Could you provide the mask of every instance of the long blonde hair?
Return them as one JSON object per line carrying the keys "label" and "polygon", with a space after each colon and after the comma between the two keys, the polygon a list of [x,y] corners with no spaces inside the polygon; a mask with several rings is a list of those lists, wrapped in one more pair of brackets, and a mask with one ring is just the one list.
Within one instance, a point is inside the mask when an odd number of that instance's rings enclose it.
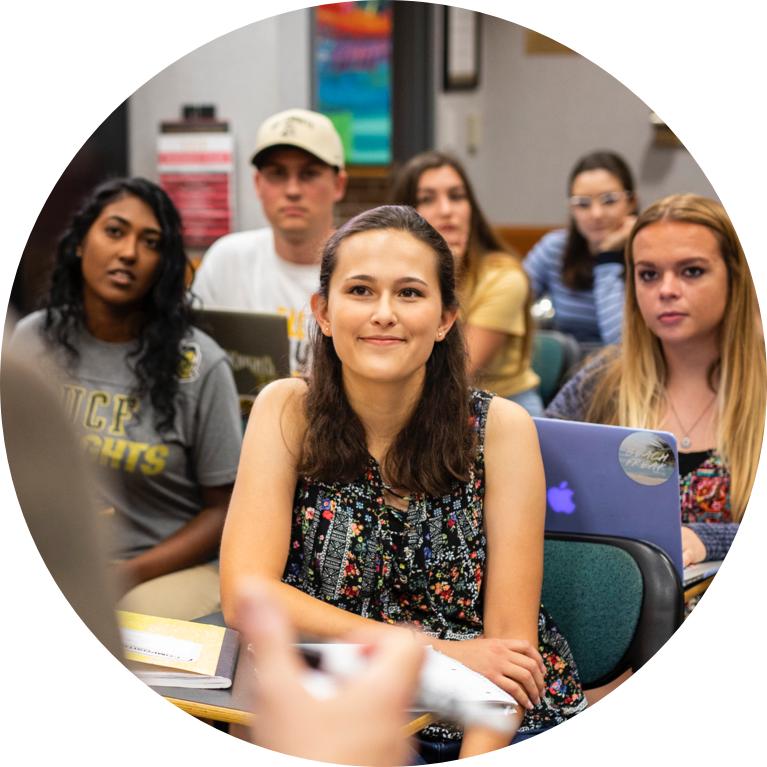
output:
{"label": "long blonde hair", "polygon": [[[687,222],[707,227],[716,236],[728,273],[728,297],[721,328],[721,357],[709,372],[709,385],[716,390],[717,425],[716,450],[731,475],[731,510],[734,521],[741,521],[755,478],[765,425],[765,401],[767,394],[767,374],[764,339],[759,327],[757,298],[751,274],[741,245],[727,213],[719,203],[693,194],[669,196],[652,204],[639,217],[629,237],[626,248],[626,298],[624,315],[622,352],[608,363],[605,374],[598,384],[586,416],[586,421],[641,428],[657,429],[664,415],[667,405],[666,387],[668,371],[661,343],[644,322],[637,302],[633,255],[633,242],[638,232],[646,226],[661,221]],[[718,371],[718,388],[714,387],[714,378]]]}

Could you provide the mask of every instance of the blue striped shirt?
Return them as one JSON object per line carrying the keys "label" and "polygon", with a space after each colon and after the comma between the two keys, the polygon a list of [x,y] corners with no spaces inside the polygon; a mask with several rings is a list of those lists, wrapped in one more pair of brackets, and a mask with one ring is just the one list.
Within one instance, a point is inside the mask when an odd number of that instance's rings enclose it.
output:
{"label": "blue striped shirt", "polygon": [[568,232],[563,229],[549,232],[534,246],[523,261],[523,265],[531,280],[531,289],[538,295],[549,292],[555,312],[554,322],[557,329],[572,334],[580,342],[598,343],[606,346],[619,343],[621,339],[624,299],[623,263],[610,262],[594,264],[594,282],[592,290],[572,290],[562,283],[562,268]]}

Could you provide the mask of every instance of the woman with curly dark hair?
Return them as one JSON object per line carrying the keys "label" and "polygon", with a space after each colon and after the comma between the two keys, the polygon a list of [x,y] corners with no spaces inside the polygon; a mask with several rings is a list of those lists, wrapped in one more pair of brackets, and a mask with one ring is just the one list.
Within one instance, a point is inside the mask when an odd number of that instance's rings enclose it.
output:
{"label": "woman with curly dark hair", "polygon": [[181,240],[181,218],[166,193],[152,182],[136,178],[111,180],[94,189],[72,219],[60,241],[46,308],[18,322],[12,344],[22,352],[49,360],[68,415],[82,434],[82,444],[98,466],[100,505],[113,510],[115,558],[124,592],[119,608],[161,616],[191,619],[218,609],[218,546],[239,456],[241,429],[236,391],[226,355],[208,336],[190,326],[190,299],[185,282],[188,264]]}
{"label": "woman with curly dark hair", "polygon": [[265,578],[298,630],[335,639],[363,626],[383,632],[402,631],[396,624],[414,627],[416,640],[466,664],[512,694],[520,705],[505,736],[481,729],[465,732],[443,723],[425,729],[421,749],[427,762],[480,754],[507,745],[514,734],[527,738],[572,716],[586,706],[567,643],[540,608],[546,485],[534,422],[518,404],[468,387],[465,344],[459,320],[453,254],[442,236],[410,206],[385,206],[357,216],[331,236],[323,251],[318,292],[311,298],[316,324],[312,342],[313,369],[309,381],[293,378],[271,384],[257,398],[246,432],[241,463],[222,542],[222,604],[228,626],[242,626],[238,592],[249,575]]}

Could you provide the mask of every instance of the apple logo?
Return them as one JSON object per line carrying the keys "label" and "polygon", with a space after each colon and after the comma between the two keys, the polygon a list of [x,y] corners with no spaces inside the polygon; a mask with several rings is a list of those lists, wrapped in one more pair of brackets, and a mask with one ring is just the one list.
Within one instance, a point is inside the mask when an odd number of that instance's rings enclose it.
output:
{"label": "apple logo", "polygon": [[567,481],[563,481],[559,486],[550,488],[547,492],[547,499],[553,511],[559,513],[572,514],[576,507],[572,500],[573,492],[570,488],[569,490]]}

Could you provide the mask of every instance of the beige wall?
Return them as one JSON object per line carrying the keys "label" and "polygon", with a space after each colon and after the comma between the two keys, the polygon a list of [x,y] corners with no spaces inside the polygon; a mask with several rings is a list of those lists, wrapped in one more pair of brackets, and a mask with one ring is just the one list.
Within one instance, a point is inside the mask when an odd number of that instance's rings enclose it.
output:
{"label": "beige wall", "polygon": [[[583,57],[571,54],[525,54],[525,28],[487,15],[483,19],[483,53],[480,89],[470,93],[443,93],[438,81],[436,140],[438,148],[452,148],[465,160],[485,212],[496,223],[557,224],[565,219],[566,178],[579,156],[595,149],[611,149],[625,156],[634,171],[642,205],[674,192],[693,192],[715,198],[715,193],[702,171],[685,149],[660,149],[652,146],[652,130],[647,117],[652,110],[613,77]],[[473,111],[481,114],[482,144],[473,156],[466,152],[466,116]],[[441,73],[442,38],[440,9],[436,34],[439,77]]]}
{"label": "beige wall", "polygon": [[[635,172],[643,205],[672,192],[691,191],[712,197],[716,194],[686,149],[654,149],[648,116],[651,109],[602,69],[578,55],[526,55],[524,28],[491,16],[483,17],[483,52],[481,84],[477,91],[442,93],[442,6],[435,6],[435,140],[438,148],[452,148],[464,159],[484,209],[494,222],[513,224],[558,224],[566,219],[565,186],[569,170],[580,155],[601,147],[623,153]],[[266,224],[253,191],[248,156],[259,123],[273,113],[291,106],[310,106],[310,10],[301,10],[243,27],[188,54],[143,85],[130,99],[130,172],[156,179],[155,143],[159,121],[177,118],[182,103],[215,103],[221,118],[230,120],[237,141],[237,229],[254,228]],[[475,155],[466,152],[466,117],[473,112],[481,117],[482,141]]]}
{"label": "beige wall", "polygon": [[267,19],[241,28],[198,48],[163,70],[133,94],[129,102],[129,161],[131,174],[157,180],[156,141],[160,121],[179,119],[182,104],[211,103],[217,106],[217,118],[230,121],[230,129],[234,132],[237,169],[236,180],[237,229],[253,229],[266,224],[252,186],[252,169],[248,162],[258,125],[270,115],[291,107],[310,107],[309,10],[301,10]]}

